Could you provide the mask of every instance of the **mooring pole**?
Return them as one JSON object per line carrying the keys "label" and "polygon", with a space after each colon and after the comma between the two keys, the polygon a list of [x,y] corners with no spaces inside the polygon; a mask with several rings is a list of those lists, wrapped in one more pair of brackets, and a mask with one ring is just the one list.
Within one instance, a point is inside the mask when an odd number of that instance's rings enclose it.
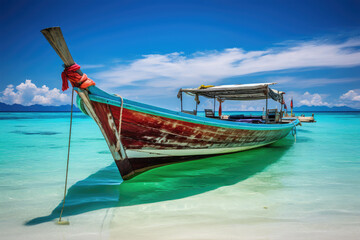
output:
{"label": "mooring pole", "polygon": [[73,111],[73,105],[74,91],[74,87],[72,88],[71,103],[71,108],[70,123],[69,130],[68,147],[67,156],[66,173],[64,190],[64,194],[62,204],[62,206],[58,222],[57,223],[57,224],[62,225],[69,225],[69,221],[64,221],[62,220],[62,216],[65,204],[66,195],[67,191],[67,184],[68,180],[69,164],[70,149],[71,139],[72,127]]}

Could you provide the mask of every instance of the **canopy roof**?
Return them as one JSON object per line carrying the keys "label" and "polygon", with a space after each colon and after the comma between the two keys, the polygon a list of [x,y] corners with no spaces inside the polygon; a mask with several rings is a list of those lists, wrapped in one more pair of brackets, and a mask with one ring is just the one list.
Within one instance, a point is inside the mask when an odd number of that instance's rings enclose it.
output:
{"label": "canopy roof", "polygon": [[205,86],[203,85],[198,88],[180,89],[179,93],[183,92],[190,95],[195,96],[203,96],[209,98],[217,98],[220,100],[259,100],[261,99],[272,98],[273,100],[281,102],[283,92],[278,91],[270,88],[267,86],[277,84],[275,83],[258,83],[256,84],[244,84],[232,85],[210,86]]}

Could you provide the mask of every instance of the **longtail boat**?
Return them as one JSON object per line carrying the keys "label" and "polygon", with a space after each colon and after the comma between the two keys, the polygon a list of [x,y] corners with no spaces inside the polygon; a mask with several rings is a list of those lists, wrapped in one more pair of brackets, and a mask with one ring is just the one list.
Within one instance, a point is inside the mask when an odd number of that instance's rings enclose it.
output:
{"label": "longtail boat", "polygon": [[[106,141],[121,175],[124,180],[128,179],[151,168],[207,156],[231,153],[259,147],[273,143],[285,137],[298,123],[298,119],[289,123],[284,123],[277,117],[283,114],[273,114],[268,108],[265,115],[258,117],[232,116],[197,116],[197,110],[190,113],[181,108],[180,112],[174,111],[129,100],[117,95],[109,94],[96,87],[94,82],[81,72],[80,67],[73,61],[59,27],[45,29],[41,31],[63,61],[65,65],[65,69],[63,73],[63,85],[69,79],[78,94],[77,104],[81,111],[93,118],[99,127]],[[220,104],[225,100],[249,100],[266,99],[266,104],[271,99],[283,103],[283,93],[270,88],[268,83],[261,84],[249,84],[214,86],[204,86],[192,89],[180,89],[178,96],[181,100],[182,107],[183,92],[195,97],[197,107],[200,96],[219,100]]]}

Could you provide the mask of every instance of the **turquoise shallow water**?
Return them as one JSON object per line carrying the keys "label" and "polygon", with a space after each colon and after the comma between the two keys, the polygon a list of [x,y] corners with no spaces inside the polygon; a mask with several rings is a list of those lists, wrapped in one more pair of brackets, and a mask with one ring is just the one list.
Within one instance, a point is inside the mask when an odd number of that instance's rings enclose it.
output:
{"label": "turquoise shallow water", "polygon": [[101,134],[94,122],[81,113],[75,113],[69,176],[69,189],[65,211],[65,218],[70,220],[70,226],[60,226],[53,224],[59,213],[64,181],[69,121],[69,113],[0,113],[0,229],[1,239],[22,239],[30,237],[38,239],[117,239],[123,237],[129,239],[316,239],[356,239],[360,234],[360,113],[315,113],[317,123],[308,124],[298,127],[296,144],[291,135],[275,144],[254,150],[157,168],[123,183]]}

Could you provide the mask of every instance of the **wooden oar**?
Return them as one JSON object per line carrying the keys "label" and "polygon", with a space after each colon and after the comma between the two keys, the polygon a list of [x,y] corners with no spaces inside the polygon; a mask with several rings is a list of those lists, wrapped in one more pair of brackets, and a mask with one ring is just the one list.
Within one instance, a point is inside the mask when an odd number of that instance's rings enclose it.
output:
{"label": "wooden oar", "polygon": [[63,61],[64,62],[66,67],[68,67],[74,64],[75,63],[70,53],[66,43],[65,41],[61,30],[60,27],[50,27],[52,28],[48,28],[41,30],[41,32],[45,37],[59,56]]}
{"label": "wooden oar", "polygon": [[[50,27],[52,28],[48,28],[41,30],[41,32],[45,37],[56,52],[58,55],[63,61],[65,65],[65,67],[69,67],[75,63],[71,55],[64,38],[61,30],[60,27]],[[84,74],[80,70],[76,71],[81,75],[83,75]]]}

